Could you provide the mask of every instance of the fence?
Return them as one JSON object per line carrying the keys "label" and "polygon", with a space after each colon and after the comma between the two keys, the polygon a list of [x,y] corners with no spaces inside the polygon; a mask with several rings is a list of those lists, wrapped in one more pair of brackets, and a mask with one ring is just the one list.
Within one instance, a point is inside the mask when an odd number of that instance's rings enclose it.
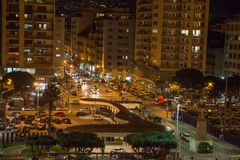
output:
{"label": "fence", "polygon": [[0,142],[3,143],[9,143],[16,142],[24,140],[24,138],[30,135],[47,135],[47,132],[33,132],[25,133],[15,132],[1,131],[0,134]]}
{"label": "fence", "polygon": [[[207,127],[207,132],[212,135],[218,138],[220,138],[224,140],[224,141],[229,143],[235,146],[240,147],[240,136],[238,135],[236,135],[229,133],[226,132],[222,133],[221,129],[218,128],[213,125],[208,124]],[[198,126],[197,125],[197,117],[191,115],[185,112],[180,113],[182,114],[182,118],[183,122],[193,126],[194,127]]]}

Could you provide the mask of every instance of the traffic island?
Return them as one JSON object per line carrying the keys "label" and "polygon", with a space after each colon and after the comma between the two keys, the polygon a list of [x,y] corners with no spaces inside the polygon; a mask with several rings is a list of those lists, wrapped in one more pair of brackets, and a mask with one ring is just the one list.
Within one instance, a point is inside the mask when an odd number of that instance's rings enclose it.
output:
{"label": "traffic island", "polygon": [[196,153],[212,153],[213,149],[213,140],[207,137],[207,122],[205,117],[203,113],[201,112],[198,117],[197,119],[197,123],[196,134],[192,137],[190,139],[190,150]]}

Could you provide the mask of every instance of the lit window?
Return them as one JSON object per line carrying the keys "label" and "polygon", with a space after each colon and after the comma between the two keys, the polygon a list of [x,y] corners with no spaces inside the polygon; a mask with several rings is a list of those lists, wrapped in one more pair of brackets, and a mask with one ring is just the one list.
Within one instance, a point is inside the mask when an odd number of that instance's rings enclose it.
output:
{"label": "lit window", "polygon": [[188,30],[181,30],[181,33],[184,35],[188,36],[189,32]]}
{"label": "lit window", "polygon": [[61,54],[56,54],[56,57],[61,57]]}
{"label": "lit window", "polygon": [[43,24],[43,29],[46,30],[47,28],[47,24]]}
{"label": "lit window", "polygon": [[16,17],[19,17],[18,13],[17,15],[16,13]]}
{"label": "lit window", "polygon": [[127,61],[128,57],[128,56],[126,56],[125,58]]}
{"label": "lit window", "polygon": [[198,53],[200,50],[200,46],[194,46],[193,45],[192,50],[194,53]]}
{"label": "lit window", "polygon": [[28,62],[32,61],[32,59],[33,58],[29,57],[27,59]]}
{"label": "lit window", "polygon": [[32,51],[31,50],[30,48],[25,48],[24,51],[24,53],[28,53]]}
{"label": "lit window", "polygon": [[56,51],[59,51],[59,47],[56,47]]}
{"label": "lit window", "polygon": [[193,36],[200,36],[201,34],[201,30],[193,30]]}
{"label": "lit window", "polygon": [[152,29],[152,33],[158,33],[158,29]]}
{"label": "lit window", "polygon": [[24,29],[32,29],[33,27],[33,25],[29,23],[25,23],[24,25]]}

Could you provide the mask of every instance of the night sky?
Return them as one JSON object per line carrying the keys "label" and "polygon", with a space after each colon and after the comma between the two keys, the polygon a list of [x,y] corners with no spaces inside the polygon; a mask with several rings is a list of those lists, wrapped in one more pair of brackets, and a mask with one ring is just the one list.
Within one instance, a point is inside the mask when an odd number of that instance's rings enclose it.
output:
{"label": "night sky", "polygon": [[210,12],[213,14],[225,14],[229,15],[236,14],[240,13],[240,0],[210,0],[211,4],[210,5]]}

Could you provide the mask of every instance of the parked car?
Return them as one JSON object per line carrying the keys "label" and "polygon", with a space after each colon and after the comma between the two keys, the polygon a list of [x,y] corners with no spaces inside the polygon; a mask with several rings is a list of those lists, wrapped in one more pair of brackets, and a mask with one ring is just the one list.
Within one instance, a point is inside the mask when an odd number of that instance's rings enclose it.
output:
{"label": "parked car", "polygon": [[53,118],[52,123],[57,124],[61,124],[63,122],[59,119],[54,119]]}
{"label": "parked car", "polygon": [[46,124],[42,123],[41,123],[37,126],[37,130],[45,130],[46,128]]}
{"label": "parked car", "polygon": [[63,118],[61,121],[63,122],[61,123],[67,124],[71,124],[71,119],[67,118]]}
{"label": "parked car", "polygon": [[55,116],[60,117],[65,117],[65,114],[62,112],[57,112],[53,115]]}
{"label": "parked car", "polygon": [[78,117],[82,117],[90,115],[84,112],[77,112],[76,115]]}

